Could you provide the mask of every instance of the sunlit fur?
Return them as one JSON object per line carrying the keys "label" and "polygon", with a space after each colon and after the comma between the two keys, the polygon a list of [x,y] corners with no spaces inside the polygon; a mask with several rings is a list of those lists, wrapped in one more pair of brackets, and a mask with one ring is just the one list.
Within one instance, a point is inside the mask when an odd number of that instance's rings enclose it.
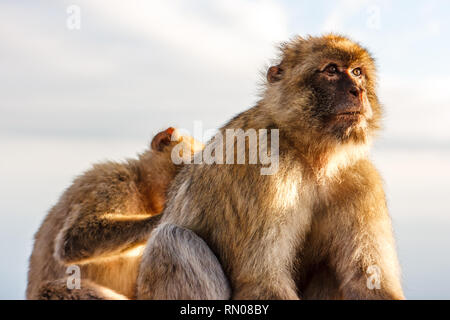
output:
{"label": "sunlit fur", "polygon": [[[253,107],[239,114],[219,129],[223,136],[227,129],[279,129],[279,170],[272,175],[261,176],[259,165],[236,165],[199,164],[184,167],[176,177],[168,196],[168,201],[161,220],[161,224],[190,229],[201,237],[217,256],[230,282],[233,299],[403,299],[395,247],[381,179],[367,155],[371,140],[379,126],[381,110],[375,91],[375,69],[373,60],[365,49],[344,37],[333,35],[320,37],[296,38],[282,46],[278,66],[269,69],[268,80],[260,101]],[[153,298],[175,296],[177,288],[185,293],[182,298],[212,296],[202,291],[205,287],[196,286],[196,282],[224,285],[215,280],[222,268],[212,267],[206,272],[193,268],[193,261],[203,261],[207,253],[206,248],[192,247],[186,243],[168,259],[165,250],[174,239],[160,233],[153,233],[143,256],[147,264],[139,271],[138,298]],[[332,60],[344,65],[354,65],[364,69],[368,104],[364,105],[364,118],[359,122],[327,123],[317,116],[317,110],[325,113],[330,106],[319,104],[316,93],[312,90],[311,76],[326,63]],[[381,287],[378,291],[367,288],[367,269],[374,265],[381,269]],[[192,252],[189,266],[178,258],[186,251]],[[162,258],[172,267],[167,269],[157,268]],[[181,283],[171,279],[184,279]],[[161,283],[154,279],[165,279]]]}

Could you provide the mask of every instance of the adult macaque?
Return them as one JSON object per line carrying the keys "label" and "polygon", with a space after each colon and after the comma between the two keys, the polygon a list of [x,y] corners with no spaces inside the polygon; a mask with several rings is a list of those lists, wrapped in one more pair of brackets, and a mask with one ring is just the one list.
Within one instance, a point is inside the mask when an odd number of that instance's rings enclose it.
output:
{"label": "adult macaque", "polygon": [[[149,239],[139,272],[137,297],[153,299],[228,298],[230,288],[221,276],[222,269],[207,262],[209,247],[217,256],[231,285],[232,299],[287,299],[310,298],[375,299],[403,299],[395,246],[381,179],[377,171],[368,158],[368,149],[379,126],[382,112],[375,90],[376,80],[374,61],[364,48],[342,36],[328,35],[321,37],[296,38],[282,46],[280,63],[268,69],[266,90],[257,105],[235,117],[219,130],[224,137],[226,129],[279,129],[279,150],[267,150],[279,157],[279,169],[271,175],[261,175],[262,164],[197,164],[185,166],[176,177],[169,193],[168,202],[158,226]],[[379,270],[379,288],[368,285],[368,270]],[[252,152],[246,143],[246,153]]]}

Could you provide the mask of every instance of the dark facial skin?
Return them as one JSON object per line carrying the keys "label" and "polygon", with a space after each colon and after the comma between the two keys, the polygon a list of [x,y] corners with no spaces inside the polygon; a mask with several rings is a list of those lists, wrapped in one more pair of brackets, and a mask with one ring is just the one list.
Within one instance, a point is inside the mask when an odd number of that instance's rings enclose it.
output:
{"label": "dark facial skin", "polygon": [[320,119],[325,129],[340,137],[348,133],[348,129],[359,124],[362,121],[368,106],[364,106],[367,100],[364,85],[364,75],[362,69],[356,66],[349,68],[334,62],[328,62],[313,75],[311,81],[311,86],[315,100],[312,107],[313,116]]}

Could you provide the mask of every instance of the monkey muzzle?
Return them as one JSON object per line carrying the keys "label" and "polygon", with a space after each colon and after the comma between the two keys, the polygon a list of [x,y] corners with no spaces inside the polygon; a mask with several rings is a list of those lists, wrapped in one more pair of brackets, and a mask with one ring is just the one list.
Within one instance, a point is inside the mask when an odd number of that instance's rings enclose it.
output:
{"label": "monkey muzzle", "polygon": [[340,94],[341,98],[339,102],[337,102],[333,111],[333,115],[334,121],[347,123],[348,124],[354,124],[359,122],[363,120],[367,111],[367,107],[364,103],[368,102],[365,91],[352,82],[347,84],[343,89]]}

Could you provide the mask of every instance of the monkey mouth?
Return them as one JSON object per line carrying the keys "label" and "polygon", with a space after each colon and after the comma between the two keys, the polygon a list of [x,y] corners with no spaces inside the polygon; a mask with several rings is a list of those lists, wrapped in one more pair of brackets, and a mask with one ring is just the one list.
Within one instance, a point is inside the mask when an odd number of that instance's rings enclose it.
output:
{"label": "monkey mouth", "polygon": [[362,113],[359,111],[349,111],[345,112],[342,112],[335,115],[335,119],[339,121],[339,120],[350,121],[357,121],[361,119],[362,117]]}
{"label": "monkey mouth", "polygon": [[340,113],[337,115],[351,115],[349,116],[361,115],[361,112],[359,111],[351,111],[347,112]]}

